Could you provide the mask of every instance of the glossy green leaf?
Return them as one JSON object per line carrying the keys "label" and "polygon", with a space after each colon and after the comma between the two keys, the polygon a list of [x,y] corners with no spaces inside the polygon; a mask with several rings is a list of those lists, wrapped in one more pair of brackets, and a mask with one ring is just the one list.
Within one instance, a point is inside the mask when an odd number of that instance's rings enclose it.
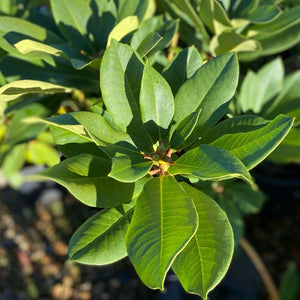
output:
{"label": "glossy green leaf", "polygon": [[53,14],[55,22],[66,39],[79,49],[90,53],[94,52],[93,46],[91,42],[88,37],[88,22],[92,15],[92,11],[89,6],[89,2],[84,0],[51,0],[51,10]]}
{"label": "glossy green leaf", "polygon": [[144,158],[143,154],[128,155],[117,153],[112,160],[112,168],[109,176],[119,181],[124,182],[134,182],[140,179],[145,176],[150,170],[153,164],[154,163]]}
{"label": "glossy green leaf", "polygon": [[129,202],[132,198],[134,188],[134,184],[127,184],[116,181],[114,179],[107,177],[111,167],[110,161],[105,159],[87,154],[83,154],[67,159],[59,164],[43,172],[41,176],[57,182],[65,187],[80,201],[87,205],[95,207],[113,207],[123,203]]}
{"label": "glossy green leaf", "polygon": [[204,299],[207,299],[207,294],[219,283],[226,273],[229,267],[233,253],[234,245],[233,235],[231,227],[226,215],[222,209],[218,206],[214,200],[202,192],[190,186],[186,183],[180,183],[188,195],[192,198],[195,204],[199,220],[199,225],[196,234],[175,260],[172,267],[179,280],[187,292],[196,294],[200,296]]}
{"label": "glossy green leaf", "polygon": [[32,93],[39,93],[43,94],[54,93],[69,93],[73,90],[70,88],[58,85],[40,81],[32,80],[18,80],[13,82],[12,82],[0,87],[0,90],[1,100],[5,101],[9,101],[14,100],[21,96],[25,94]]}
{"label": "glossy green leaf", "polygon": [[199,116],[201,114],[201,110],[200,110],[193,113],[187,117],[183,120],[178,125],[171,128],[171,135],[170,144],[171,148],[176,149],[181,149],[186,147],[189,145],[184,144],[184,143],[191,134],[193,131],[198,122]]}
{"label": "glossy green leaf", "polygon": [[282,89],[284,74],[284,67],[281,59],[278,58],[263,66],[256,74],[251,71],[247,73],[247,74],[241,86],[240,92],[237,97],[238,103],[241,108],[243,112],[249,112],[251,111],[257,114],[263,114],[266,109],[271,105],[274,98]]}
{"label": "glossy green leaf", "polygon": [[111,40],[114,39],[117,41],[119,41],[128,34],[138,28],[139,24],[137,16],[129,16],[120,21],[113,29],[108,36],[107,47],[111,44]]}
{"label": "glossy green leaf", "polygon": [[100,74],[101,72],[100,84],[103,100],[108,112],[112,117],[114,121],[123,131],[128,133],[137,145],[145,151],[149,152],[153,152],[152,139],[142,123],[139,106],[139,94],[141,83],[143,68],[144,66],[142,61],[136,56],[134,52],[129,46],[120,44],[113,40],[112,43],[106,50],[102,60]]}
{"label": "glossy green leaf", "polygon": [[180,174],[189,176],[196,177],[202,180],[223,180],[231,178],[239,178],[251,182],[251,177],[246,168],[239,159],[226,150],[218,147],[203,144],[198,147],[186,152],[169,167],[168,172],[172,175]]}
{"label": "glossy green leaf", "polygon": [[190,137],[190,139],[197,139],[201,133],[217,123],[226,111],[230,101],[234,94],[238,80],[238,62],[235,54],[231,53],[225,53],[207,62],[188,80],[180,88],[175,98],[175,110],[174,119],[176,123],[179,123],[189,115],[195,111],[202,109],[202,112],[199,118],[198,123],[194,131]]}
{"label": "glossy green leaf", "polygon": [[92,216],[76,230],[70,241],[68,255],[70,259],[84,264],[103,265],[112,263],[127,256],[127,252],[125,244],[125,235],[129,225],[134,209],[134,205],[129,205],[132,207],[124,209],[122,206],[115,208],[104,209]]}
{"label": "glossy green leaf", "polygon": [[150,134],[152,138],[154,143],[158,140],[162,140],[166,136],[168,128],[172,120],[174,112],[174,100],[172,92],[168,84],[162,76],[153,68],[148,64],[146,64],[143,72],[142,83],[141,81],[140,101],[141,117],[146,129],[147,129]]}
{"label": "glossy green leaf", "polygon": [[203,63],[202,58],[200,54],[196,48],[192,46],[181,51],[164,71],[162,74],[169,84],[172,90],[174,95],[175,95],[182,84],[194,75],[195,72],[201,67]]}
{"label": "glossy green leaf", "polygon": [[[240,159],[248,169],[251,169],[268,156],[280,143],[285,137],[287,135],[293,124],[293,119],[284,115],[280,115],[268,123],[258,120],[258,122],[262,122],[261,125],[255,126],[249,125],[249,116],[243,116],[225,120],[212,129],[207,135],[215,138],[215,140],[211,142],[211,145],[221,147],[225,149]],[[202,140],[208,143],[212,138],[206,139],[206,138]]]}
{"label": "glossy green leaf", "polygon": [[163,290],[165,276],[175,258],[178,254],[188,243],[197,230],[198,224],[198,217],[192,200],[184,191],[174,178],[170,176],[153,178],[147,182],[142,193],[138,198],[134,214],[126,236],[126,243],[128,255],[138,274],[142,281],[149,287],[154,289],[158,288]]}

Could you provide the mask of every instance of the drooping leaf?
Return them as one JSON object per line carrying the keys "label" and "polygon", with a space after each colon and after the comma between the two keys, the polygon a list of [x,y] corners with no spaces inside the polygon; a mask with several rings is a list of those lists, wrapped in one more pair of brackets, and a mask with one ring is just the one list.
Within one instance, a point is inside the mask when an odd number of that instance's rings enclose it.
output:
{"label": "drooping leaf", "polygon": [[142,154],[135,154],[130,155],[122,154],[117,153],[112,160],[112,168],[109,176],[119,181],[124,182],[134,182],[140,179],[146,175],[150,170],[153,164],[151,161],[145,159]]}
{"label": "drooping leaf", "polygon": [[[249,117],[238,117],[226,120],[220,123],[210,131],[211,135],[216,139],[209,144],[215,146],[222,147],[240,159],[248,169],[251,169],[268,156],[280,143],[285,137],[287,135],[293,124],[293,119],[284,115],[280,115],[268,123],[262,122],[258,129],[256,126],[249,125]],[[209,140],[204,139],[205,143]],[[261,118],[257,120],[260,122]]]}
{"label": "drooping leaf", "polygon": [[189,115],[195,111],[202,109],[202,112],[199,118],[198,123],[193,133],[191,134],[190,139],[198,139],[201,133],[216,124],[226,111],[230,100],[233,96],[237,85],[238,77],[238,62],[235,54],[231,53],[225,53],[209,61],[200,67],[200,69],[188,80],[180,88],[175,98],[175,108],[174,119],[176,123],[179,123]]}
{"label": "drooping leaf", "polygon": [[223,180],[231,178],[239,178],[251,182],[251,177],[246,168],[240,160],[228,151],[219,147],[218,147],[203,144],[198,147],[186,152],[169,167],[168,172],[172,175],[181,174],[196,177],[202,180]]}
{"label": "drooping leaf", "polygon": [[247,18],[249,20],[253,23],[266,23],[271,21],[277,17],[280,13],[280,12],[279,8],[275,5],[271,4],[272,5],[264,4],[263,5],[259,5]]}
{"label": "drooping leaf", "polygon": [[45,94],[52,93],[69,93],[73,90],[70,88],[58,85],[40,81],[32,80],[18,80],[13,82],[12,82],[0,87],[0,90],[1,100],[5,101],[9,101],[14,100],[21,96],[25,94],[32,93],[41,93]]}
{"label": "drooping leaf", "polygon": [[162,76],[153,68],[148,64],[146,64],[144,70],[141,84],[140,99],[140,104],[141,114],[142,120],[146,128],[150,134],[152,138],[154,143],[158,140],[162,140],[166,136],[168,128],[172,120],[174,112],[174,100],[172,92],[168,84]]}
{"label": "drooping leaf", "polygon": [[192,199],[187,195],[173,177],[169,176],[165,176],[158,178],[153,178],[147,182],[142,193],[138,198],[134,214],[126,236],[126,244],[129,257],[139,276],[144,283],[151,288],[156,288],[163,289],[165,276],[175,258],[181,250],[185,247],[192,237],[197,229],[198,225],[198,219]]}
{"label": "drooping leaf", "polygon": [[129,16],[120,21],[113,29],[108,36],[107,47],[111,44],[111,40],[114,39],[117,41],[119,41],[128,34],[138,28],[139,24],[137,16]]}
{"label": "drooping leaf", "polygon": [[101,71],[100,84],[103,100],[108,112],[112,117],[114,121],[123,131],[128,133],[137,145],[142,148],[142,150],[149,152],[153,152],[152,139],[142,123],[139,107],[139,94],[143,69],[144,66],[142,61],[136,56],[134,52],[129,46],[120,44],[113,40],[111,44],[106,50],[101,63]]}
{"label": "drooping leaf", "polygon": [[111,165],[110,161],[105,159],[87,154],[82,154],[77,156],[66,159],[59,164],[43,172],[41,176],[57,182],[65,187],[80,201],[87,205],[95,207],[113,207],[123,203],[129,202],[132,198],[134,188],[134,184],[119,182],[107,176],[110,171]]}
{"label": "drooping leaf", "polygon": [[167,68],[162,74],[169,84],[172,90],[174,95],[175,95],[182,84],[187,80],[192,77],[197,70],[201,67],[203,63],[202,58],[200,54],[196,48],[192,46],[181,51],[170,64]]}
{"label": "drooping leaf", "polygon": [[234,245],[233,235],[231,227],[226,215],[221,208],[217,205],[215,201],[202,192],[190,186],[186,183],[181,183],[181,185],[189,196],[193,199],[198,214],[199,222],[198,230],[192,239],[175,260],[172,267],[175,273],[178,277],[185,290],[190,293],[194,293],[206,299],[208,294],[223,278],[229,267],[233,253]]}
{"label": "drooping leaf", "polygon": [[115,208],[104,209],[89,218],[85,223],[81,225],[73,235],[70,241],[68,255],[70,259],[84,264],[103,265],[112,263],[127,256],[127,252],[125,244],[125,235],[129,225],[134,210],[134,206],[130,205],[130,208],[122,208],[122,206]]}

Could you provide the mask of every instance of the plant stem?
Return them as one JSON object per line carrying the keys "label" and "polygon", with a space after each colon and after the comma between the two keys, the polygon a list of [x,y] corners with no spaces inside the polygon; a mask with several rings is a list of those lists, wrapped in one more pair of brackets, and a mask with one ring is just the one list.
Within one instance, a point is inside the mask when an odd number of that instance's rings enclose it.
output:
{"label": "plant stem", "polygon": [[239,242],[239,245],[248,256],[252,262],[260,276],[270,297],[271,300],[279,300],[279,295],[278,291],[270,274],[261,258],[254,248],[245,238],[241,238]]}
{"label": "plant stem", "polygon": [[170,49],[168,54],[167,61],[171,61],[173,58],[175,54],[174,48],[177,46],[179,39],[179,34],[177,31],[173,37],[171,42]]}

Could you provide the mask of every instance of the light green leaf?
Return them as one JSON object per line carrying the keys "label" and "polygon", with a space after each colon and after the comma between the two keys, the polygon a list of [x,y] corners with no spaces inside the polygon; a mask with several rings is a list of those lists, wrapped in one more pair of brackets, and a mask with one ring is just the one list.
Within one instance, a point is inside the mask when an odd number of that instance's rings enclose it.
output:
{"label": "light green leaf", "polygon": [[254,40],[245,38],[244,36],[240,34],[233,31],[231,32],[224,32],[218,35],[216,35],[211,39],[210,46],[210,51],[211,49],[213,55],[217,55],[228,52],[236,52],[251,51],[255,51],[260,49],[260,46],[258,42]]}
{"label": "light green leaf", "polygon": [[104,209],[92,216],[83,224],[79,227],[73,235],[70,241],[68,255],[70,259],[84,264],[103,265],[110,264],[127,256],[127,252],[125,244],[125,235],[131,220],[134,208],[132,203],[130,208],[128,207],[124,209],[120,206],[116,208]]}
{"label": "light green leaf", "polygon": [[[254,167],[271,153],[280,143],[285,137],[287,135],[293,124],[293,119],[283,115],[279,115],[273,120],[267,123],[260,118],[258,120],[255,126],[249,124],[249,116],[241,116],[226,120],[220,123],[210,131],[207,133],[207,137],[212,136],[208,139],[204,137],[203,142],[209,143],[211,141],[211,145],[221,147],[225,149],[240,159],[249,170]],[[216,139],[212,142],[212,137]],[[262,125],[258,125],[260,121]]]}
{"label": "light green leaf", "polygon": [[153,152],[153,146],[152,139],[142,123],[139,105],[139,95],[144,64],[136,55],[130,46],[120,44],[113,40],[111,45],[106,50],[102,60],[100,72],[100,84],[103,100],[108,112],[112,117],[114,121],[122,131],[127,132],[138,147],[142,148],[143,151],[149,152]]}
{"label": "light green leaf", "polygon": [[219,283],[226,273],[229,267],[233,255],[234,243],[233,235],[231,227],[226,215],[222,209],[218,206],[214,200],[202,192],[190,186],[186,183],[180,183],[188,195],[192,198],[195,204],[199,220],[199,225],[196,234],[175,260],[172,267],[179,280],[187,292],[196,294],[200,296],[204,299],[207,299],[207,294]]}
{"label": "light green leaf", "polygon": [[168,84],[162,76],[153,68],[148,64],[146,64],[144,70],[141,84],[140,99],[140,104],[141,114],[142,120],[146,128],[150,134],[152,138],[154,143],[158,140],[162,140],[166,136],[168,128],[172,120],[174,112],[174,100],[172,92]]}
{"label": "light green leaf", "polygon": [[5,85],[0,88],[0,90],[1,100],[5,101],[9,101],[14,100],[21,96],[25,94],[32,93],[40,93],[44,94],[53,93],[70,93],[72,90],[72,88],[62,86],[50,83],[40,81],[32,80],[19,80],[12,82]]}
{"label": "light green leaf", "polygon": [[24,54],[33,53],[31,52],[38,53],[45,53],[56,56],[65,56],[65,55],[62,50],[53,47],[45,44],[43,43],[28,39],[24,39],[14,44],[14,46],[20,53]]}
{"label": "light green leaf", "polygon": [[201,112],[201,108],[200,110],[193,113],[187,117],[178,124],[178,126],[175,125],[175,126],[171,128],[171,135],[170,144],[171,148],[176,149],[180,149],[185,148],[189,145],[184,143],[191,134],[193,131],[195,127],[198,122],[199,116]]}
{"label": "light green leaf", "polygon": [[26,156],[27,161],[35,165],[44,164],[51,167],[59,163],[60,162],[60,158],[57,152],[53,147],[46,143],[39,141],[35,140],[28,143],[25,154]]}
{"label": "light green leaf", "polygon": [[188,243],[197,230],[198,224],[198,219],[192,199],[186,194],[174,178],[170,176],[153,178],[147,182],[142,193],[138,198],[134,214],[126,236],[126,243],[128,255],[138,274],[144,284],[153,289],[163,289],[165,276],[175,258],[178,254]]}
{"label": "light green leaf", "polygon": [[66,39],[79,49],[89,53],[95,53],[93,46],[91,42],[88,38],[88,30],[87,28],[89,19],[90,19],[92,14],[92,10],[89,6],[89,1],[81,0],[51,0],[51,10],[53,14],[55,22]]}
{"label": "light green leaf", "polygon": [[200,67],[200,69],[188,80],[180,88],[175,98],[175,108],[174,119],[176,123],[180,123],[184,119],[192,113],[202,108],[202,112],[199,118],[198,123],[193,133],[191,134],[190,139],[195,139],[199,138],[200,134],[217,123],[227,110],[229,103],[235,92],[238,81],[238,62],[235,53],[225,53],[209,61]]}
{"label": "light green leaf", "polygon": [[192,77],[197,70],[201,67],[203,63],[202,58],[200,54],[196,48],[193,46],[180,51],[179,53],[166,69],[164,71],[162,74],[169,84],[172,90],[174,95],[175,95],[182,84],[187,80]]}
{"label": "light green leaf", "polygon": [[95,207],[113,207],[123,203],[129,202],[132,198],[134,188],[134,184],[127,184],[116,181],[114,179],[107,177],[111,167],[110,161],[105,159],[87,154],[83,154],[67,159],[59,164],[43,172],[40,176],[50,179],[64,186],[80,201],[87,205]]}
{"label": "light green leaf", "polygon": [[283,83],[284,75],[284,67],[281,59],[278,58],[263,66],[256,74],[251,71],[247,73],[246,77],[242,83],[240,92],[237,98],[238,103],[241,108],[243,112],[250,112],[251,111],[257,114],[263,114],[268,108],[272,103],[275,96],[281,91]]}
{"label": "light green leaf", "polygon": [[111,44],[111,40],[114,39],[117,41],[119,41],[125,36],[138,28],[139,24],[137,16],[129,16],[120,21],[113,29],[108,36],[107,47]]}
{"label": "light green leaf", "polygon": [[168,172],[172,175],[181,174],[196,177],[202,180],[223,180],[231,178],[239,178],[248,181],[250,184],[252,181],[251,177],[246,168],[239,159],[226,150],[218,147],[203,144],[185,153],[169,167]]}
{"label": "light green leaf", "polygon": [[143,154],[129,155],[118,153],[112,158],[112,169],[108,176],[109,176],[119,181],[124,182],[134,182],[140,179],[145,176],[150,170],[153,164],[154,163],[144,158]]}

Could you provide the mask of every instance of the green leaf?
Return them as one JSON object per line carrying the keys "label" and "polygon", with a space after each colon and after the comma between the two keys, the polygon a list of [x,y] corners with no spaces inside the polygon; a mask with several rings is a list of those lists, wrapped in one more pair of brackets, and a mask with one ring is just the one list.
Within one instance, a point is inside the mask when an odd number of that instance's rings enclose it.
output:
{"label": "green leaf", "polygon": [[128,155],[117,153],[115,157],[113,157],[112,162],[112,169],[109,176],[119,181],[124,182],[134,182],[140,179],[145,176],[150,170],[153,164],[153,162],[146,160],[142,154]]}
{"label": "green leaf", "polygon": [[184,143],[191,134],[193,131],[195,127],[198,122],[199,116],[201,112],[201,110],[200,110],[193,113],[187,117],[178,124],[178,126],[175,125],[175,126],[171,128],[171,135],[170,144],[171,148],[176,149],[182,149],[187,147],[188,145],[184,144]]}
{"label": "green leaf", "polygon": [[59,163],[60,162],[60,158],[56,150],[51,146],[47,143],[35,140],[36,141],[31,141],[27,146],[25,155],[28,162],[29,162],[36,165],[42,164],[43,165],[44,164],[51,167]]}
{"label": "green leaf", "polygon": [[[202,142],[209,143],[214,146],[222,147],[240,159],[248,169],[252,169],[254,167],[269,155],[280,143],[285,137],[287,135],[293,124],[293,119],[284,115],[280,115],[268,123],[260,118],[257,119],[255,126],[249,124],[249,116],[242,116],[228,119],[220,123],[210,131],[207,133],[207,137],[211,136],[211,138],[204,138]],[[213,136],[214,140],[210,143]]]}
{"label": "green leaf", "polygon": [[284,77],[284,67],[281,59],[278,58],[263,66],[256,74],[251,71],[247,73],[247,74],[241,86],[240,92],[237,98],[238,103],[241,108],[243,112],[250,112],[251,111],[257,114],[263,114],[273,102],[274,97],[281,91]]}
{"label": "green leaf", "polygon": [[158,140],[162,140],[166,136],[168,128],[172,120],[174,112],[174,100],[172,92],[168,84],[162,76],[153,68],[147,63],[144,69],[141,85],[140,98],[140,104],[141,114],[142,120],[146,128],[150,134],[152,138],[154,143]]}
{"label": "green leaf", "polygon": [[128,34],[138,28],[139,24],[137,16],[129,16],[120,21],[113,29],[108,36],[107,47],[111,44],[111,40],[114,39],[117,41],[119,41]]}
{"label": "green leaf", "polygon": [[202,180],[223,180],[231,178],[239,178],[247,181],[251,183],[251,177],[246,168],[239,159],[224,149],[217,147],[204,144],[185,153],[169,167],[168,172],[172,175],[181,174],[196,177]]}
{"label": "green leaf", "polygon": [[209,0],[205,1],[201,1],[200,5],[199,6],[199,13],[201,18],[205,24],[209,29],[209,30],[215,34],[219,34],[231,28],[231,24],[226,12],[218,1],[214,0]]}
{"label": "green leaf", "polygon": [[171,0],[171,2],[175,3],[179,9],[187,15],[189,19],[193,22],[196,27],[201,33],[206,41],[209,39],[209,36],[207,32],[201,19],[197,14],[193,8],[191,4],[188,0]]}
{"label": "green leaf", "polygon": [[100,72],[100,84],[103,100],[108,112],[112,117],[114,121],[121,129],[123,131],[128,133],[134,141],[136,145],[146,152],[152,152],[153,148],[152,139],[142,123],[139,106],[139,94],[141,83],[143,68],[144,67],[143,63],[135,54],[133,50],[129,46],[120,44],[113,40],[112,43],[105,52],[102,60]]}
{"label": "green leaf", "polygon": [[211,39],[210,46],[210,51],[211,49],[213,55],[217,55],[228,52],[237,52],[239,53],[245,51],[255,51],[260,49],[260,46],[258,42],[254,40],[245,38],[244,36],[240,34],[233,31],[231,32],[224,32],[218,35],[216,35]]}
{"label": "green leaf", "polygon": [[153,289],[163,289],[165,276],[175,258],[178,254],[188,243],[197,230],[198,224],[198,219],[192,199],[187,195],[173,177],[169,176],[165,176],[158,178],[153,178],[147,182],[142,193],[138,198],[134,214],[126,236],[126,243],[128,255],[138,274],[144,284]]}
{"label": "green leaf", "polygon": [[286,271],[283,273],[280,284],[280,300],[285,300],[283,299],[292,300],[296,300],[298,297],[300,278],[300,277],[297,264],[296,262],[290,262]]}
{"label": "green leaf", "polygon": [[256,8],[254,12],[250,14],[247,18],[249,20],[253,23],[264,23],[272,21],[272,20],[278,16],[280,12],[279,8],[275,5],[270,5],[266,4],[268,5],[260,5]]}
{"label": "green leaf", "polygon": [[68,255],[70,259],[84,264],[103,265],[112,263],[127,256],[127,252],[125,242],[125,235],[130,223],[134,208],[134,206],[130,203],[130,208],[128,207],[124,209],[121,207],[105,209],[102,210],[91,217],[83,224],[79,227],[73,235],[70,241]]}
{"label": "green leaf", "polygon": [[139,1],[141,0],[133,0],[129,1],[123,0],[118,0],[119,5],[118,12],[118,22],[129,16],[137,16],[140,23],[144,18],[146,13],[149,5],[149,0]]}
{"label": "green leaf", "polygon": [[293,8],[282,13],[276,18],[270,22],[266,24],[259,24],[248,27],[248,31],[247,35],[252,38],[258,41],[261,46],[261,50],[254,52],[247,52],[239,54],[239,59],[244,61],[248,61],[253,60],[261,56],[269,55],[285,51],[300,42],[300,21],[299,19],[300,7],[297,6]]}
{"label": "green leaf", "polygon": [[181,183],[181,185],[189,196],[193,199],[198,214],[199,224],[197,232],[189,243],[177,257],[174,262],[172,267],[179,280],[187,292],[196,294],[207,300],[207,294],[219,283],[226,273],[229,267],[233,253],[234,245],[233,235],[231,227],[226,215],[213,199],[200,191],[190,186],[186,183]]}
{"label": "green leaf", "polygon": [[[9,53],[19,55],[19,53],[10,41],[13,40],[16,42],[15,38],[17,33],[22,36],[22,39],[24,39],[24,36],[29,37],[42,42],[48,45],[55,44],[65,44],[64,40],[55,34],[49,31],[42,27],[25,20],[19,18],[4,16],[0,16],[0,47]],[[16,36],[18,37],[18,41],[20,40],[20,36]]]}
{"label": "green leaf", "polygon": [[164,71],[162,74],[169,84],[172,90],[174,95],[175,95],[182,84],[193,76],[196,71],[201,67],[203,63],[202,58],[200,54],[196,48],[192,46],[181,51]]}
{"label": "green leaf", "polygon": [[141,43],[138,48],[137,51],[142,58],[148,54],[154,47],[158,45],[158,43],[164,38],[162,37],[161,37],[159,33],[155,32],[152,32],[148,34]]}
{"label": "green leaf", "polygon": [[55,21],[60,30],[66,39],[74,45],[78,49],[83,50],[89,53],[94,53],[93,45],[88,38],[88,28],[87,28],[89,19],[91,18],[92,12],[91,8],[89,6],[89,2],[84,0],[51,0],[51,9]]}
{"label": "green leaf", "polygon": [[64,54],[62,50],[58,49],[40,42],[28,39],[24,39],[14,44],[14,46],[20,53],[24,54],[33,53],[31,52],[38,53],[45,53],[56,56],[64,56]]}
{"label": "green leaf", "polygon": [[110,161],[105,159],[87,154],[82,154],[80,155],[66,159],[59,164],[47,170],[40,175],[43,177],[48,178],[64,186],[80,201],[87,205],[95,207],[113,207],[123,203],[129,202],[132,198],[134,188],[134,184],[127,184],[116,181],[114,179],[107,177],[111,167]]}
{"label": "green leaf", "polygon": [[199,118],[198,123],[193,133],[191,134],[190,139],[197,139],[201,133],[216,124],[224,114],[226,111],[230,101],[234,94],[238,81],[238,62],[235,54],[231,53],[227,53],[216,57],[206,63],[188,80],[180,88],[175,98],[175,108],[174,119],[176,123],[180,123],[184,119],[192,113],[202,108],[202,112]]}
{"label": "green leaf", "polygon": [[32,93],[41,93],[45,94],[52,93],[69,93],[73,90],[70,88],[58,85],[40,81],[32,80],[18,80],[13,82],[12,82],[5,85],[0,88],[0,90],[1,100],[8,101],[14,100],[21,96],[25,94]]}

